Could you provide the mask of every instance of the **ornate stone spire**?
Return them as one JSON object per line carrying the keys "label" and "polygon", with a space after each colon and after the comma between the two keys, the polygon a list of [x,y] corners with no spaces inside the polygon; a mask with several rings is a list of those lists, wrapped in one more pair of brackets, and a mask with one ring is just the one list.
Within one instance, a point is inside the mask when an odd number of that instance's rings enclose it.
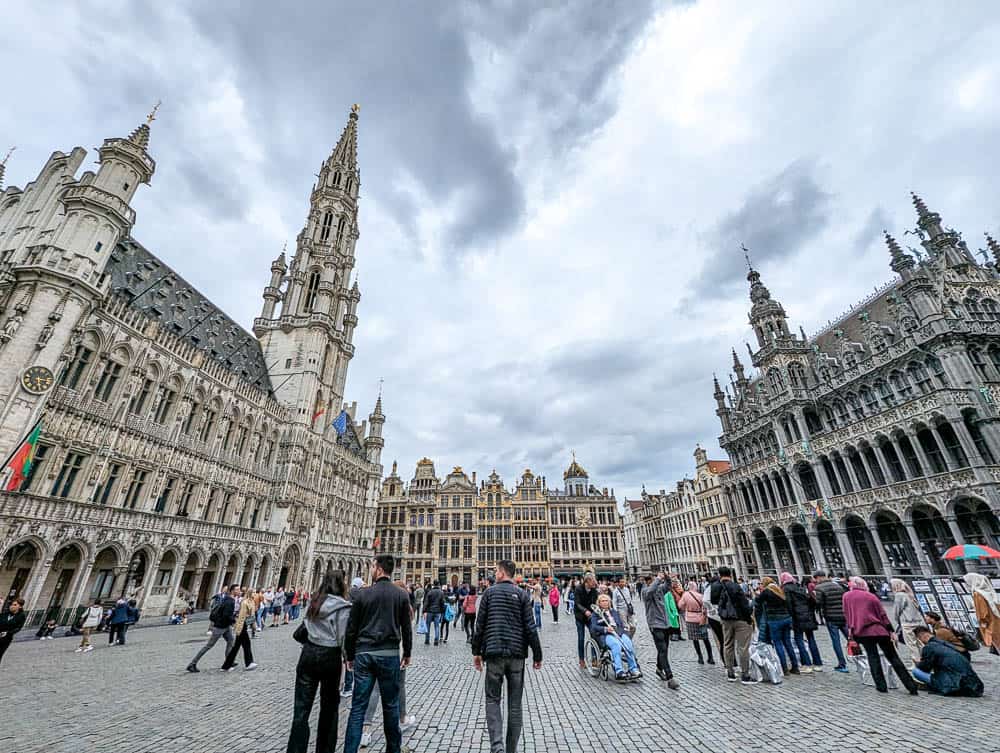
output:
{"label": "ornate stone spire", "polygon": [[735,348],[732,348],[733,368],[738,380],[741,383],[745,381],[745,377],[744,368],[736,352]]}
{"label": "ornate stone spire", "polygon": [[328,165],[347,169],[352,172],[357,171],[357,127],[360,108],[359,104],[353,104],[347,123],[336,146],[327,161]]}
{"label": "ornate stone spire", "polygon": [[988,248],[991,253],[998,268],[1000,268],[1000,244],[989,233],[985,233]]}
{"label": "ornate stone spire", "polygon": [[16,148],[16,146],[12,146],[7,152],[3,158],[0,162],[0,191],[3,187],[5,171],[5,167],[11,155]]}
{"label": "ornate stone spire", "polygon": [[[891,260],[891,268],[898,274],[903,275],[905,271],[913,269],[915,265],[913,258],[904,252],[894,238],[884,229],[884,237],[890,252]],[[915,203],[920,199],[914,195]]]}

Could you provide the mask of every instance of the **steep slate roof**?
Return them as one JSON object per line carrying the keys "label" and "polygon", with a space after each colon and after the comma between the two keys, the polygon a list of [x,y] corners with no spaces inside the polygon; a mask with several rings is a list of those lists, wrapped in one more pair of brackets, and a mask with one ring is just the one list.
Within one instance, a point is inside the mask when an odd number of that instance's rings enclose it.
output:
{"label": "steep slate roof", "polygon": [[132,307],[159,322],[160,326],[196,347],[238,377],[269,393],[272,387],[259,341],[230,318],[201,293],[135,240],[129,238],[120,242],[113,251],[107,269],[111,277],[111,291],[129,301]]}

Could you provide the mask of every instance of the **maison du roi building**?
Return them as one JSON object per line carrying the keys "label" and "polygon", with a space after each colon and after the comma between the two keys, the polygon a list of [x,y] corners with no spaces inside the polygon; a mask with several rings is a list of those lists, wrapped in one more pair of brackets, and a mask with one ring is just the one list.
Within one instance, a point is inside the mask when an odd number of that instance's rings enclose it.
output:
{"label": "maison du roi building", "polygon": [[442,480],[437,477],[433,462],[426,457],[420,460],[408,485],[398,475],[396,462],[383,482],[376,523],[376,542],[380,551],[401,557],[400,577],[409,582],[472,583],[492,576],[498,559],[512,559],[517,566],[517,576],[569,578],[590,571],[601,577],[617,577],[625,573],[622,523],[613,490],[597,489],[575,457],[564,473],[562,488],[548,487],[546,478],[525,470],[513,488],[508,488],[495,470],[486,478],[478,481],[476,471],[470,476],[458,466]]}
{"label": "maison du roi building", "polygon": [[1000,246],[989,236],[982,263],[972,255],[962,237],[914,195],[917,223],[914,233],[922,250],[904,248],[886,232],[885,239],[895,279],[812,338],[790,332],[784,307],[769,293],[755,268],[749,271],[751,309],[748,318],[757,339],[749,359],[758,372],[750,379],[734,350],[730,385],[715,384],[716,412],[723,426],[720,442],[733,463],[723,480],[723,489],[743,568],[748,573],[809,572],[817,568],[876,576],[933,574],[958,575],[965,567],[996,571],[996,564],[944,561],[941,554],[953,544],[978,543],[997,547],[1000,539],[997,511],[1000,504],[1000,433],[997,421],[1000,380]]}
{"label": "maison du roi building", "polygon": [[[349,283],[358,237],[357,110],[355,106],[332,154],[321,164],[294,256],[287,262],[283,252],[263,274],[263,309],[248,333],[133,236],[132,197],[155,173],[149,150],[151,117],[125,138],[107,138],[98,149],[98,169],[77,175],[87,152],[82,148],[53,153],[34,182],[0,192],[0,446],[11,451],[40,419],[41,441],[31,473],[16,491],[0,493],[0,594],[22,596],[34,622],[50,615],[63,623],[91,599],[137,598],[146,614],[162,614],[190,598],[202,607],[221,584],[314,586],[325,569],[336,566],[356,575],[368,567],[381,468],[383,416],[380,399],[366,422],[355,421],[356,405],[343,403],[361,292]],[[335,429],[330,424],[344,409],[350,418]]]}

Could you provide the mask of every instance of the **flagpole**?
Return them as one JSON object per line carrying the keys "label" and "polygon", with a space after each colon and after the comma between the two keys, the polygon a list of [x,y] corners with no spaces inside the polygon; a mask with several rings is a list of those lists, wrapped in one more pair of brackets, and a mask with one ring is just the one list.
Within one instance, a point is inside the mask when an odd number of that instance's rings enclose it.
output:
{"label": "flagpole", "polygon": [[6,470],[10,462],[31,435],[40,424],[43,417],[39,416],[38,418],[21,440],[17,443],[0,468]]}

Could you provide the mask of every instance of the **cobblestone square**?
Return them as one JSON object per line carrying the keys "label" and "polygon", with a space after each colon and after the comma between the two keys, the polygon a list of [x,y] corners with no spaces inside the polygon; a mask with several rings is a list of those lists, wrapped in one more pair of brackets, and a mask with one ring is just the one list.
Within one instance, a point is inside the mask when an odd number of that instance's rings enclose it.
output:
{"label": "cobblestone square", "polygon": [[[547,614],[542,627],[543,670],[527,672],[523,753],[584,750],[600,753],[680,751],[829,751],[930,752],[995,750],[1000,661],[980,650],[973,663],[988,688],[982,699],[951,699],[923,694],[913,699],[900,689],[883,696],[862,685],[858,676],[830,672],[788,678],[781,686],[745,686],[725,682],[722,666],[698,666],[691,642],[671,643],[672,665],[682,688],[673,692],[653,676],[652,641],[641,623],[636,640],[646,679],[624,686],[592,678],[577,669],[574,625],[567,614],[554,626]],[[299,646],[291,639],[292,626],[266,630],[252,643],[259,670],[220,673],[223,651],[220,643],[200,662],[201,674],[187,674],[183,668],[206,639],[204,623],[130,630],[127,647],[108,647],[105,633],[97,636],[93,653],[75,654],[75,639],[17,642],[5,656],[3,690],[0,694],[0,749],[12,753],[58,753],[127,750],[131,752],[175,750],[238,753],[277,753],[284,751],[291,718],[294,672]],[[408,680],[408,711],[417,717],[417,727],[403,739],[417,753],[488,752],[483,706],[482,676],[472,668],[469,648],[460,629],[453,629],[449,643],[436,648],[417,641]],[[340,740],[342,745],[349,701],[341,706]],[[381,732],[377,731],[369,751],[385,750]],[[820,644],[825,659],[833,656],[823,628]]]}

